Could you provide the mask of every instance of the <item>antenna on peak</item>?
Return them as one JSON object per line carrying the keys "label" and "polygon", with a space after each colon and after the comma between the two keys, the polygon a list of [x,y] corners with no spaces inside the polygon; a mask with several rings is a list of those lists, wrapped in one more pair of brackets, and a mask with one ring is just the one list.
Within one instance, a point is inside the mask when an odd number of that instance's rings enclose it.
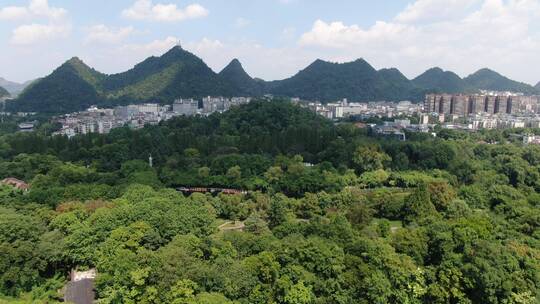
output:
{"label": "antenna on peak", "polygon": [[182,49],[181,41],[179,40],[177,40],[176,45],[178,48]]}

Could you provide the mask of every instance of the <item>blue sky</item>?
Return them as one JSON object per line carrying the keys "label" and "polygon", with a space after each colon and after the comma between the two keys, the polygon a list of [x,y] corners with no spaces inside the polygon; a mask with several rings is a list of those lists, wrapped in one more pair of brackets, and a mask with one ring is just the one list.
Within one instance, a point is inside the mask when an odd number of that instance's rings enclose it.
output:
{"label": "blue sky", "polygon": [[103,72],[112,73],[124,71],[148,56],[162,54],[180,40],[183,47],[203,58],[213,70],[218,71],[234,58],[238,58],[252,76],[270,80],[289,77],[317,58],[339,62],[365,58],[376,68],[397,67],[408,77],[414,77],[430,67],[439,66],[465,76],[480,68],[490,67],[512,78],[534,84],[540,80],[538,55],[540,51],[540,0],[381,0],[377,1],[351,0],[94,0],[1,0],[0,5],[0,76],[11,80],[22,81],[46,75],[63,62],[73,56],[78,56],[90,65]]}

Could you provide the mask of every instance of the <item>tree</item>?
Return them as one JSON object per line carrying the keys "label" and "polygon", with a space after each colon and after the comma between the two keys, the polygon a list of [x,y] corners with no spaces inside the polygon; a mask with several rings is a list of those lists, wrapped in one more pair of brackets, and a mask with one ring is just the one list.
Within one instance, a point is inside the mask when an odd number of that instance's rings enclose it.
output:
{"label": "tree", "polygon": [[230,181],[234,183],[238,183],[239,182],[242,175],[241,169],[240,166],[236,166],[229,168],[227,171],[227,177]]}
{"label": "tree", "polygon": [[385,164],[391,161],[391,158],[387,154],[383,152],[379,152],[375,147],[369,146],[359,146],[356,150],[353,156],[353,162],[356,166],[357,172],[361,173],[370,171],[374,171],[384,169]]}
{"label": "tree", "polygon": [[313,299],[313,294],[310,288],[304,285],[304,282],[300,281],[291,288],[286,294],[284,299],[286,304],[306,304],[313,303],[314,297]]}
{"label": "tree", "polygon": [[352,206],[347,213],[347,217],[351,224],[357,227],[361,228],[367,226],[371,222],[374,210],[368,207],[366,203],[360,202]]}
{"label": "tree", "polygon": [[197,290],[198,286],[196,283],[188,279],[178,281],[174,286],[172,286],[170,291],[167,297],[169,303],[176,304],[196,304],[195,295],[195,291]]}
{"label": "tree", "polygon": [[275,167],[270,167],[266,172],[264,176],[269,183],[273,183],[279,181],[283,176],[283,170],[278,166],[273,166]]}
{"label": "tree", "polygon": [[288,198],[281,194],[279,194],[274,196],[273,195],[268,212],[268,219],[270,228],[273,228],[282,224],[286,222],[288,219],[290,211],[289,211],[287,202]]}
{"label": "tree", "polygon": [[248,232],[255,233],[253,234],[260,235],[269,232],[268,226],[266,222],[264,221],[260,215],[256,213],[252,213],[245,221],[245,230]]}
{"label": "tree", "polygon": [[409,195],[405,202],[403,212],[404,220],[409,223],[422,221],[432,216],[436,216],[438,214],[435,207],[432,203],[430,197],[426,184],[422,184]]}

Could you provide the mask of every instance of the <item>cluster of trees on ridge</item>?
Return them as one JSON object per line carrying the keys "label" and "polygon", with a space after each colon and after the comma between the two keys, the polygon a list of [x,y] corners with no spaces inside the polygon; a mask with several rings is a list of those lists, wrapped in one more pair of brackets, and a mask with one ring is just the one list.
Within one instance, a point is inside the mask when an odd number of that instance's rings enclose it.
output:
{"label": "cluster of trees on ridge", "polygon": [[[107,135],[94,134],[69,138],[47,136],[45,128],[36,133],[10,134],[0,136],[0,176],[14,176],[31,182],[33,188],[26,194],[8,187],[0,187],[0,303],[56,303],[69,269],[97,267],[96,289],[99,303],[293,303],[537,303],[540,295],[540,147],[512,143],[512,134],[525,130],[489,131],[473,134],[440,130],[438,138],[412,134],[408,143],[378,138],[349,124],[336,125],[288,102],[256,102],[211,117],[184,117],[140,130],[118,129]],[[246,195],[217,196],[198,194],[185,197],[170,187],[179,186],[220,186],[252,190]],[[244,221],[245,231],[220,231],[217,227],[228,221]],[[155,160],[152,168],[146,161],[150,153]]]}

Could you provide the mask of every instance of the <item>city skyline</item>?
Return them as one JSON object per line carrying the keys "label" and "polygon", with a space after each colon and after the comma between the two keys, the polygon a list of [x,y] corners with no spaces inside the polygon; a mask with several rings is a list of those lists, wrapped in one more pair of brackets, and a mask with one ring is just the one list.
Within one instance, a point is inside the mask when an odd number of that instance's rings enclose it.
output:
{"label": "city skyline", "polygon": [[70,57],[78,56],[93,67],[106,73],[117,73],[128,69],[148,56],[159,55],[179,42],[183,47],[199,56],[215,71],[220,71],[232,58],[238,58],[251,76],[271,80],[289,77],[318,58],[341,63],[363,57],[377,68],[396,67],[411,79],[434,65],[453,71],[463,77],[483,67],[491,68],[511,78],[535,85],[540,79],[533,73],[540,65],[535,56],[540,50],[539,27],[535,17],[540,16],[540,0],[438,0],[396,1],[374,4],[367,1],[311,1],[308,6],[306,0],[260,0],[255,4],[242,0],[235,0],[226,4],[211,0],[191,1],[163,0],[123,0],[110,3],[100,0],[90,3],[56,0],[9,0],[0,5],[0,45],[4,51],[0,61],[0,77],[19,82],[44,76]]}

